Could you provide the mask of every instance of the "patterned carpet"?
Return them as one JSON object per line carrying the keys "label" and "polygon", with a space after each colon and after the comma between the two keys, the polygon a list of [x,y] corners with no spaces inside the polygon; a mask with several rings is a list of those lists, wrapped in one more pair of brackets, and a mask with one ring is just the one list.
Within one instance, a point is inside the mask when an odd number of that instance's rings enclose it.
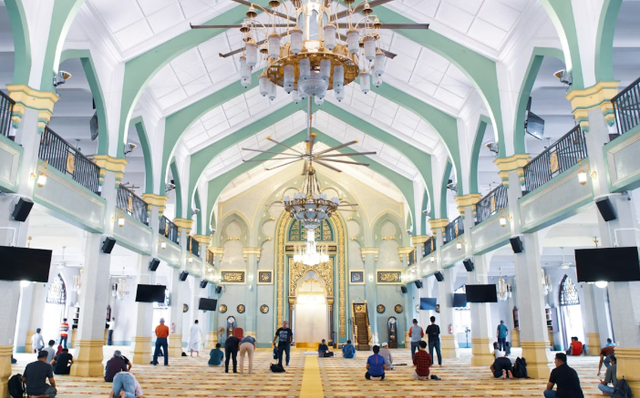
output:
{"label": "patterned carpet", "polygon": [[[324,397],[408,397],[412,396],[433,397],[541,397],[547,380],[494,380],[488,369],[470,366],[470,349],[461,349],[459,359],[446,361],[443,367],[434,366],[432,373],[438,375],[442,380],[416,381],[411,378],[413,367],[397,367],[392,371],[388,371],[385,381],[378,382],[364,380],[366,352],[358,352],[355,359],[332,358],[312,359],[301,349],[291,351],[292,357],[286,373],[276,374],[270,372],[271,350],[259,349],[254,360],[254,375],[225,373],[223,368],[211,368],[207,366],[205,357],[195,358],[186,357],[170,358],[170,366],[135,365],[132,370],[140,382],[146,397],[308,397],[321,394],[300,393],[321,384]],[[111,386],[100,378],[78,378],[70,376],[57,376],[58,396],[66,398],[108,397]],[[577,357],[570,359],[570,365],[579,372],[586,397],[602,397],[597,388],[598,379],[595,375],[598,357]],[[33,360],[34,354],[17,354],[18,363],[13,366],[13,373],[22,373],[27,363]],[[411,358],[407,349],[392,350],[395,363],[409,363]],[[105,347],[105,357],[111,356],[114,349],[121,349],[126,356],[128,347]],[[519,355],[516,348],[514,354]]]}

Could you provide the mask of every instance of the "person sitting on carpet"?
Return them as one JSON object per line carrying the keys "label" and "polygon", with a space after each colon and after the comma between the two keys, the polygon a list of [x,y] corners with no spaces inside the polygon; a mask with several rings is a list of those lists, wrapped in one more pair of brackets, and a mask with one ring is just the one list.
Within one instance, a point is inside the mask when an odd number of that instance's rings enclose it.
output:
{"label": "person sitting on carpet", "polygon": [[[22,381],[26,386],[26,391],[29,396],[38,397],[42,398],[47,397],[52,398],[56,396],[57,392],[52,366],[46,362],[48,354],[49,353],[43,350],[38,352],[37,360],[27,365],[22,376]],[[45,383],[48,378],[49,384]]]}
{"label": "person sitting on carpet", "polygon": [[506,355],[496,358],[490,368],[494,378],[500,378],[504,379],[508,378],[510,379],[514,378],[512,372],[512,364],[510,359]]}
{"label": "person sitting on carpet", "polygon": [[384,368],[385,362],[384,358],[379,354],[380,348],[378,345],[373,345],[373,355],[369,356],[367,360],[365,378],[369,380],[379,381],[384,380],[385,376]]}
{"label": "person sitting on carpet", "polygon": [[416,367],[413,376],[414,379],[423,381],[429,379],[430,369],[432,362],[432,358],[430,354],[426,351],[427,345],[426,341],[420,341],[418,351],[414,355],[413,359],[413,363]]}
{"label": "person sitting on carpet", "polygon": [[63,348],[61,353],[55,356],[51,363],[55,375],[69,375],[70,373],[71,366],[73,363],[73,356],[69,353],[67,348]]}
{"label": "person sitting on carpet", "polygon": [[351,359],[355,357],[356,351],[354,346],[351,341],[352,340],[347,340],[347,344],[344,345],[342,349],[343,357],[344,358]]}
{"label": "person sitting on carpet", "polygon": [[386,363],[385,365],[385,369],[388,370],[393,370],[393,359],[390,351],[388,347],[388,343],[383,341],[382,346],[382,347],[380,351],[380,355],[384,358]]}
{"label": "person sitting on carpet", "polygon": [[[615,391],[615,387],[617,383],[617,367],[616,362],[617,362],[616,358],[613,354],[610,358],[611,365],[606,369],[605,379],[600,379],[600,384],[598,385],[598,389],[607,395],[612,396]],[[613,386],[609,386],[610,383]]]}
{"label": "person sitting on carpet", "polygon": [[135,377],[132,373],[125,371],[120,372],[114,377],[112,390],[110,393],[109,398],[135,398],[143,396],[143,392],[139,383]]}
{"label": "person sitting on carpet", "polygon": [[579,341],[578,337],[571,337],[571,341],[570,346],[567,350],[566,353],[567,355],[578,356],[584,353],[586,354],[585,349],[583,343]]}
{"label": "person sitting on carpet", "polygon": [[[544,397],[547,398],[567,397],[574,398],[584,398],[584,395],[580,385],[580,381],[577,372],[572,368],[567,365],[567,357],[565,353],[560,352],[556,353],[554,361],[556,368],[551,371],[550,377],[544,392]],[[552,389],[555,384],[557,387],[557,391]]]}
{"label": "person sitting on carpet", "polygon": [[494,342],[493,345],[493,349],[494,349],[493,353],[494,359],[497,359],[503,356],[503,355],[499,348],[499,344],[496,342]]}
{"label": "person sitting on carpet", "polygon": [[129,372],[132,366],[130,361],[124,356],[122,354],[119,350],[115,350],[112,358],[107,361],[105,368],[105,375],[104,380],[107,382],[113,382],[115,376],[118,372],[125,371]]}
{"label": "person sitting on carpet", "polygon": [[333,357],[334,353],[330,351],[325,339],[322,339],[321,343],[319,344],[318,351],[318,356],[321,357]]}
{"label": "person sitting on carpet", "polygon": [[224,354],[220,348],[221,348],[221,344],[217,343],[215,347],[215,348],[210,351],[210,358],[208,362],[209,367],[218,366],[223,366],[222,358],[223,359],[224,358]]}

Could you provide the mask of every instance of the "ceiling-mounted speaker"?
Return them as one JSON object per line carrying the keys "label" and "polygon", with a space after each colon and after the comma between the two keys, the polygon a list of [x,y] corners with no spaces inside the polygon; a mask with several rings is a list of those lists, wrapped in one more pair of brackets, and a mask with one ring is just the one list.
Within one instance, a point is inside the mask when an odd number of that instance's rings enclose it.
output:
{"label": "ceiling-mounted speaker", "polygon": [[115,247],[116,240],[113,238],[109,237],[105,237],[105,239],[102,244],[101,251],[106,254],[110,254],[112,252],[114,245]]}
{"label": "ceiling-mounted speaker", "polygon": [[200,288],[206,288],[206,287],[208,283],[208,281],[206,280],[201,280],[200,283]]}
{"label": "ceiling-mounted speaker", "polygon": [[463,262],[466,271],[471,272],[474,270],[474,264],[472,260],[470,259],[464,259]]}
{"label": "ceiling-mounted speaker", "polygon": [[517,237],[510,238],[510,242],[513,252],[517,254],[523,252],[524,249],[522,241],[520,237],[516,236]]}
{"label": "ceiling-mounted speaker", "polygon": [[189,274],[190,273],[186,271],[182,271],[179,275],[179,280],[184,282],[187,278]]}
{"label": "ceiling-mounted speaker", "polygon": [[406,286],[402,285],[401,288],[402,293],[405,294],[409,291],[408,290]]}
{"label": "ceiling-mounted speaker", "polygon": [[149,264],[149,268],[148,266],[149,271],[155,272],[159,266],[160,262],[160,260],[156,258],[152,258],[152,259]]}
{"label": "ceiling-mounted speaker", "polygon": [[601,215],[605,222],[611,221],[617,219],[617,215],[615,210],[609,198],[602,198],[604,199],[597,200],[596,203],[598,209]]}
{"label": "ceiling-mounted speaker", "polygon": [[32,208],[34,203],[30,200],[25,198],[19,198],[19,199],[12,212],[12,216],[15,221],[24,222],[27,218]]}
{"label": "ceiling-mounted speaker", "polygon": [[223,286],[221,285],[217,285],[215,289],[215,293],[217,294],[221,294],[223,289]]}
{"label": "ceiling-mounted speaker", "polygon": [[443,282],[444,280],[444,276],[441,271],[436,271],[434,274],[435,277],[438,282]]}
{"label": "ceiling-mounted speaker", "polygon": [[418,280],[414,281],[415,284],[418,289],[421,289],[423,286],[423,284],[421,280]]}

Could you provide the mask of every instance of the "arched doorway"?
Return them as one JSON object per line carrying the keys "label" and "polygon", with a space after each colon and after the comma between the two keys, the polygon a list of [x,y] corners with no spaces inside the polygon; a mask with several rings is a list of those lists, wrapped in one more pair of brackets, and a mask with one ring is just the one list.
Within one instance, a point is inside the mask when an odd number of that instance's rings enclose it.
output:
{"label": "arched doorway", "polygon": [[45,340],[45,344],[49,339],[58,340],[59,338],[59,330],[62,319],[66,317],[66,308],[67,298],[66,285],[61,274],[58,273],[50,285],[46,296],[43,320],[43,336]]}
{"label": "arched doorway", "polygon": [[329,316],[326,290],[323,281],[315,271],[308,271],[298,285],[292,323],[295,339],[296,347],[315,348],[322,339],[331,340],[329,329]]}
{"label": "arched doorway", "polygon": [[561,309],[561,315],[564,327],[563,328],[563,339],[565,348],[568,347],[569,343],[571,337],[577,337],[580,341],[585,342],[585,338],[583,326],[583,319],[580,305],[580,301],[577,289],[572,280],[569,276],[564,275],[560,284],[559,301]]}

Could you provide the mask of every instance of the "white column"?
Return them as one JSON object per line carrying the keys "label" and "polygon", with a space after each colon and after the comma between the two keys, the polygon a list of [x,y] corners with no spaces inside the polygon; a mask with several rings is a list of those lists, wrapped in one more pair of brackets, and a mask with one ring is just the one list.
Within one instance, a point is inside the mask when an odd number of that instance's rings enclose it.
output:
{"label": "white column", "polygon": [[444,358],[457,358],[457,350],[458,345],[457,340],[457,335],[449,333],[449,330],[456,331],[453,305],[452,301],[453,297],[456,272],[456,268],[449,268],[441,271],[444,276],[444,282],[438,282],[438,302],[440,305],[440,319],[435,321],[440,324],[441,332],[441,351]]}
{"label": "white column", "polygon": [[[131,359],[134,364],[149,364],[152,358],[152,346],[151,346],[153,326],[153,303],[136,302],[134,310],[134,321],[135,325],[133,335],[131,339],[131,349],[132,357]],[[155,284],[155,273],[150,271],[148,267],[152,257],[144,255],[138,255],[138,262],[137,266],[138,270],[137,284]]]}
{"label": "white column", "polygon": [[[493,362],[493,350],[491,345],[493,341],[491,331],[492,328],[491,321],[490,303],[470,303],[471,311],[471,325],[472,355],[471,362],[472,366],[490,366]],[[490,263],[491,255],[480,255],[475,257],[474,270],[473,272],[468,273],[468,284],[488,284],[488,275],[490,268]]]}

